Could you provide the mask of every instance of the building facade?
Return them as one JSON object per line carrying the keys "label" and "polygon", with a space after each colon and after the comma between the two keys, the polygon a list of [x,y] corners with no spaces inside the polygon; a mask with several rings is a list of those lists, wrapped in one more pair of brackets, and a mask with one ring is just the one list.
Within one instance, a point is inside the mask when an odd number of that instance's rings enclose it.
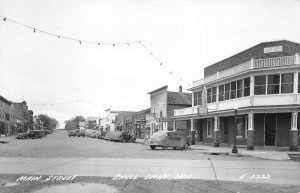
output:
{"label": "building facade", "polygon": [[27,132],[29,128],[30,124],[29,120],[29,116],[28,107],[26,101],[24,101],[20,103],[13,103],[14,107],[14,111],[15,119],[17,127],[18,132]]}
{"label": "building facade", "polygon": [[16,133],[14,115],[14,105],[9,101],[5,98],[0,95],[0,135],[7,135],[5,136],[11,135]]}
{"label": "building facade", "polygon": [[183,93],[182,91],[182,87],[179,88],[179,92],[174,92],[168,91],[168,86],[164,86],[160,88],[155,90],[148,93],[150,96],[150,114],[152,114],[152,116],[148,116],[149,118],[152,117],[152,120],[149,120],[150,126],[150,135],[151,135],[156,132],[159,131],[163,130],[170,131],[174,130],[174,126],[171,118],[174,116],[174,109],[179,109],[189,107],[193,106],[192,105],[192,95],[189,93]]}
{"label": "building facade", "polygon": [[[300,94],[300,44],[284,40],[271,42],[262,43],[226,59],[205,68],[204,71],[204,78],[193,82],[193,86],[189,90],[193,92],[193,107],[184,109],[176,109],[174,112],[174,118],[175,122],[184,126],[192,135],[192,142],[214,143],[217,148],[221,143],[234,144],[235,138],[238,145],[247,145],[247,150],[252,150],[258,146],[263,147],[288,148],[292,151],[297,151],[299,142],[299,130]],[[235,114],[236,109],[237,117]]]}
{"label": "building facade", "polygon": [[150,113],[150,108],[134,113],[133,118],[132,135],[133,133],[135,137],[136,135],[136,138],[144,138],[147,134],[150,135],[150,124],[147,118]]}

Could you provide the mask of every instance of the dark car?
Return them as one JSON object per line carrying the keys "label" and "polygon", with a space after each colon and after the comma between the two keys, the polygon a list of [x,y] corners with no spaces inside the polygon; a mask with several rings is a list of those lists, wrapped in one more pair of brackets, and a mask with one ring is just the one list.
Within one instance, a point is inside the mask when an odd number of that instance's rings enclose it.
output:
{"label": "dark car", "polygon": [[76,130],[72,130],[68,132],[68,136],[70,137],[73,136],[73,137],[77,136],[76,132],[78,131]]}
{"label": "dark car", "polygon": [[83,129],[82,131],[78,130],[76,133],[76,136],[79,137],[85,137],[85,131]]}
{"label": "dark car", "polygon": [[128,132],[116,132],[112,135],[111,140],[111,141],[126,142],[135,142],[136,140],[134,136],[129,134]]}
{"label": "dark car", "polygon": [[42,131],[38,130],[30,130],[29,132],[28,130],[27,136],[28,138],[37,139],[42,137]]}
{"label": "dark car", "polygon": [[98,139],[104,139],[105,135],[106,137],[107,131],[102,131],[101,131],[99,136],[98,134]]}
{"label": "dark car", "polygon": [[19,133],[16,137],[16,139],[27,139],[28,138],[27,134],[29,133]]}
{"label": "dark car", "polygon": [[182,149],[186,149],[188,146],[189,142],[187,138],[179,135],[178,134],[177,132],[169,131],[161,131],[153,134],[148,140],[147,144],[151,146],[150,147],[151,149],[155,149],[157,147],[163,147],[161,148],[166,149],[169,147],[173,147],[173,149],[179,148]]}

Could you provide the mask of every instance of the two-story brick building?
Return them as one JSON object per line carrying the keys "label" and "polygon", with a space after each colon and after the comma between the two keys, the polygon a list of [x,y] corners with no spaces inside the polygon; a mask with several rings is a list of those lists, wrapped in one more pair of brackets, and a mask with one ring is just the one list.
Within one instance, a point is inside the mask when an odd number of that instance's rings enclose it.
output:
{"label": "two-story brick building", "polygon": [[7,100],[7,99],[0,95],[0,135],[10,135],[15,133],[15,129],[14,112],[14,106],[13,106],[11,101]]}
{"label": "two-story brick building", "polygon": [[18,132],[27,132],[30,127],[30,118],[28,108],[26,101],[24,101],[20,103],[15,102],[14,104],[13,102],[14,108],[14,114],[17,127]]}
{"label": "two-story brick building", "polygon": [[[202,142],[213,143],[217,147],[222,143],[233,144],[235,137],[235,106],[237,109],[237,134],[236,136],[237,144],[246,145],[248,150],[253,150],[255,146],[269,146],[279,148],[289,147],[292,152],[298,150],[299,130],[300,94],[300,44],[284,40],[278,41],[261,43],[242,52],[209,66],[204,69],[204,78],[193,82],[193,86],[189,90],[193,92],[193,106],[189,108],[176,110],[174,112],[175,123],[189,123],[189,130],[195,133],[195,142]],[[201,113],[206,108],[208,113]]]}

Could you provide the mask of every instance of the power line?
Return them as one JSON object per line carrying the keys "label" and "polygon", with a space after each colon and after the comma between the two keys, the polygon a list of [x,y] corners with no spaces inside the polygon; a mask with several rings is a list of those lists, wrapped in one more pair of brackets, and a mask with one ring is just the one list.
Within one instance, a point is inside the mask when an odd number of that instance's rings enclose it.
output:
{"label": "power line", "polygon": [[[102,42],[90,41],[79,39],[74,38],[57,34],[53,33],[31,26],[6,17],[0,14],[1,19],[2,17],[3,22],[10,22],[24,27],[29,29],[33,31],[33,33],[37,33],[38,32],[44,34],[61,39],[73,41],[80,44],[93,44],[101,46],[102,45],[112,46],[114,47],[120,45],[126,45],[128,46],[132,44],[139,44],[157,61],[159,65],[164,67],[169,71],[169,75],[173,75],[181,82],[183,82],[183,80],[180,76],[173,72],[175,71],[169,68],[158,58],[156,54],[147,47],[146,44],[139,40],[135,41],[121,42]],[[190,83],[185,82],[189,85],[190,87]]]}

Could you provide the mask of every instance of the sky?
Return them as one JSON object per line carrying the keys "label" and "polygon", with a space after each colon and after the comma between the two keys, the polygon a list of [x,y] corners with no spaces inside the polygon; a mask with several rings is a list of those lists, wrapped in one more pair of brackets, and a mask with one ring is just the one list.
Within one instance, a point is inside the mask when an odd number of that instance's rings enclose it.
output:
{"label": "sky", "polygon": [[[21,102],[25,100],[28,104],[29,109],[33,110],[35,115],[46,114],[58,120],[63,127],[63,122],[77,115],[105,117],[105,109],[110,108],[114,110],[137,111],[150,107],[150,97],[147,93],[168,84],[168,91],[178,91],[178,87],[182,84],[184,93],[192,86],[192,82],[203,78],[205,67],[227,58],[262,42],[281,40],[288,40],[300,43],[300,0],[294,0],[133,0],[0,0],[0,79],[0,95],[14,102]],[[84,41],[81,43],[47,35],[9,21],[3,21],[2,16],[34,28],[58,35]],[[140,41],[144,44],[137,43],[113,46],[109,44],[101,45],[84,42],[115,43]]]}

